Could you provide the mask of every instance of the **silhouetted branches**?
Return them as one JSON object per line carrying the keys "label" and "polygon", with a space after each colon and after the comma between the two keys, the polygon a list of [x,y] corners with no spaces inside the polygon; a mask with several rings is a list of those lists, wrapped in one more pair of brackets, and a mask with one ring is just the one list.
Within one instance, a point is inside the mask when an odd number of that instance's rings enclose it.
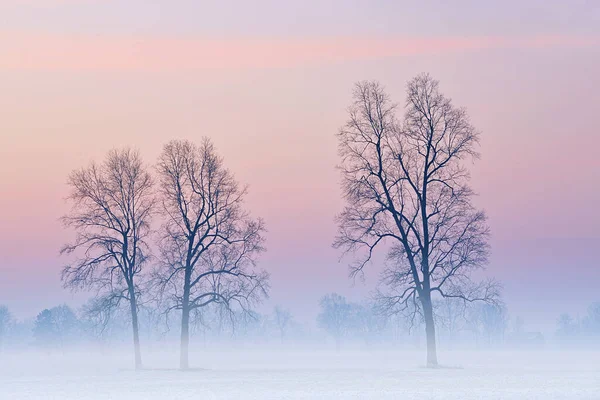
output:
{"label": "silhouetted branches", "polygon": [[256,269],[256,258],[264,249],[264,224],[262,220],[253,220],[242,207],[246,188],[240,188],[233,176],[226,168],[209,140],[205,139],[199,147],[187,141],[172,141],[165,146],[158,164],[162,209],[166,221],[161,230],[161,268],[157,271],[155,278],[167,310],[182,310],[182,351],[181,368],[188,368],[187,352],[189,337],[189,324],[190,312],[212,304],[220,305],[230,312],[237,308],[246,311],[268,293],[268,273]]}
{"label": "silhouetted branches", "polygon": [[339,234],[333,246],[359,255],[350,270],[352,277],[361,274],[377,247],[385,246],[388,252],[388,265],[382,276],[382,288],[378,292],[380,310],[390,313],[407,312],[412,321],[420,314],[425,320],[428,337],[428,363],[436,366],[434,325],[431,301],[432,294],[469,301],[492,301],[498,295],[498,286],[495,282],[475,283],[470,280],[470,272],[486,264],[489,250],[487,239],[489,235],[485,214],[475,209],[470,201],[474,193],[468,185],[469,175],[463,163],[478,156],[476,149],[480,136],[470,123],[465,110],[456,107],[438,91],[438,83],[427,74],[412,79],[407,88],[406,110],[402,124],[395,117],[396,106],[377,82],[362,82],[356,85],[348,121],[338,135],[341,161],[342,187],[347,206],[338,218]]}
{"label": "silhouetted branches", "polygon": [[73,289],[92,289],[97,291],[97,299],[94,308],[108,316],[112,308],[119,306],[122,300],[129,302],[133,326],[136,368],[141,368],[137,314],[140,293],[138,278],[149,257],[148,239],[154,202],[151,177],[145,168],[138,153],[133,150],[112,150],[101,165],[93,163],[88,167],[74,171],[69,177],[71,212],[62,218],[64,225],[75,230],[76,236],[73,242],[62,247],[61,254],[75,254],[78,258],[62,270],[62,278],[64,285]]}

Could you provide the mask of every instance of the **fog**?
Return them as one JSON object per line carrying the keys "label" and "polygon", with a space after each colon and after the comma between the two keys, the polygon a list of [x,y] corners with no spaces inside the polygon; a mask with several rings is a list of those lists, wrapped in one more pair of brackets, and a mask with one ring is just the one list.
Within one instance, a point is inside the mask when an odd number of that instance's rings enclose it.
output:
{"label": "fog", "polygon": [[336,299],[334,319],[331,305],[322,300],[319,314],[314,322],[297,321],[289,311],[277,307],[269,313],[223,314],[216,308],[207,308],[193,320],[190,343],[190,369],[179,369],[179,323],[176,314],[167,317],[148,308],[140,310],[143,369],[135,369],[130,327],[126,312],[113,314],[109,320],[90,319],[86,306],[76,311],[65,305],[44,310],[35,320],[23,321],[10,316],[3,318],[0,372],[0,399],[193,399],[390,399],[405,398],[452,399],[595,399],[600,391],[600,372],[597,365],[600,354],[599,305],[592,305],[583,317],[560,316],[554,331],[545,333],[528,331],[526,321],[512,317],[506,308],[478,305],[463,309],[442,299],[436,304],[439,368],[426,368],[425,356],[426,342],[422,324],[399,316],[385,317],[372,313],[367,302],[356,303],[332,294],[325,298]]}

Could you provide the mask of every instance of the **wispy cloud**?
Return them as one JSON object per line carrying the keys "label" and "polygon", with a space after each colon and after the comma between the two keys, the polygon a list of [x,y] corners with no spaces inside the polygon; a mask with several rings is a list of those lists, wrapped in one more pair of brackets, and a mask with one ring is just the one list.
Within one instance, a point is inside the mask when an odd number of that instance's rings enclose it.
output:
{"label": "wispy cloud", "polygon": [[41,8],[51,6],[63,5],[68,4],[75,4],[98,3],[107,3],[115,0],[3,0],[3,5],[12,6],[34,6],[37,8]]}
{"label": "wispy cloud", "polygon": [[0,33],[0,69],[7,70],[105,70],[128,71],[158,71],[212,69],[277,68],[324,65],[348,61],[428,54],[437,54],[508,48],[583,48],[600,46],[600,37],[580,36],[483,37],[379,38],[328,37],[324,38],[250,38],[228,39],[198,38],[124,37],[84,36],[40,36]]}

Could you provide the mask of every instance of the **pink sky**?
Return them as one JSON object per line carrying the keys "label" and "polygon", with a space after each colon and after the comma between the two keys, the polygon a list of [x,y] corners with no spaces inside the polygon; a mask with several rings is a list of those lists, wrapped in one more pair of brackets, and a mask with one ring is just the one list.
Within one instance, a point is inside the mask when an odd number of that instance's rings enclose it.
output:
{"label": "pink sky", "polygon": [[[167,22],[179,16],[183,27],[186,18],[174,12],[151,24],[149,15],[132,13],[129,25],[120,22],[118,5],[89,0],[95,7],[93,14],[76,2],[53,2],[42,23],[35,23],[41,6],[0,6],[13,15],[10,28],[0,32],[0,266],[0,300],[21,316],[31,316],[44,307],[65,301],[81,301],[60,288],[58,250],[68,236],[57,220],[65,212],[66,176],[70,171],[104,155],[113,146],[136,146],[151,164],[165,142],[173,138],[199,139],[210,135],[240,181],[250,184],[248,204],[254,215],[265,217],[269,229],[267,250],[262,263],[273,275],[271,305],[282,304],[307,319],[313,317],[319,296],[335,290],[357,299],[365,295],[376,281],[376,264],[364,284],[348,281],[346,263],[330,246],[335,232],[334,215],[340,211],[335,134],[345,120],[353,82],[365,79],[379,79],[397,102],[403,104],[405,81],[425,70],[441,81],[441,89],[458,104],[467,107],[474,123],[482,132],[482,159],[473,166],[473,185],[480,195],[476,201],[489,213],[492,232],[493,257],[488,273],[504,281],[508,305],[534,326],[548,326],[562,310],[584,310],[589,302],[600,299],[594,282],[600,280],[600,268],[594,252],[600,243],[599,227],[600,179],[598,106],[600,102],[600,31],[565,28],[557,22],[531,21],[529,31],[501,31],[519,25],[489,16],[489,32],[476,23],[451,25],[456,16],[448,14],[449,32],[413,29],[408,32],[353,29],[351,11],[339,16],[344,23],[333,32],[306,10],[305,25],[290,25],[294,35],[281,34],[279,25],[265,20],[262,27],[223,25],[232,32],[181,32]],[[129,32],[125,27],[139,24],[139,32]],[[557,293],[562,293],[563,306],[557,303]],[[533,281],[538,288],[526,291]]]}
{"label": "pink sky", "polygon": [[283,68],[307,66],[320,66],[328,64],[395,57],[501,49],[549,49],[594,48],[600,44],[600,36],[536,35],[511,37],[493,36],[453,37],[357,37],[255,38],[211,38],[199,37],[183,38],[177,37],[141,36],[41,35],[29,35],[18,32],[0,32],[0,44],[3,50],[0,59],[0,69],[8,71],[30,70],[43,71],[187,71],[201,69],[216,69]]}

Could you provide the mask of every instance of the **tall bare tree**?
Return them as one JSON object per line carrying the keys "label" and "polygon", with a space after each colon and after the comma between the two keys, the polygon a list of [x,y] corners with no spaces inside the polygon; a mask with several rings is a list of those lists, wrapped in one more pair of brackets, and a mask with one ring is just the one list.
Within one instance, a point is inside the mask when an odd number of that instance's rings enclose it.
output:
{"label": "tall bare tree", "polygon": [[139,277],[149,256],[149,249],[146,241],[150,232],[150,223],[154,202],[151,177],[136,150],[124,149],[110,151],[102,164],[93,163],[89,166],[72,172],[68,181],[71,191],[69,199],[72,203],[72,209],[62,220],[66,226],[75,229],[76,235],[75,241],[63,247],[60,253],[67,254],[75,253],[79,258],[74,262],[63,269],[62,278],[64,285],[74,290],[81,289],[92,289],[96,291],[98,300],[95,305],[105,311],[118,306],[124,301],[128,303],[131,317],[136,370],[142,367],[139,333],[138,311],[140,291],[139,284]]}
{"label": "tall bare tree", "polygon": [[167,310],[181,310],[181,332],[180,369],[189,369],[189,340],[190,318],[202,308],[210,304],[220,305],[233,313],[234,309],[248,310],[250,306],[268,293],[268,276],[266,272],[256,269],[256,258],[264,249],[264,225],[261,219],[253,220],[243,208],[243,201],[246,189],[239,186],[231,172],[224,167],[222,158],[217,154],[213,145],[208,139],[204,139],[199,147],[188,141],[172,141],[165,146],[158,163],[162,207],[166,221],[162,229],[161,242],[162,267],[157,274],[157,281],[167,303]]}
{"label": "tall bare tree", "polygon": [[419,314],[425,322],[428,366],[437,366],[436,340],[432,301],[433,295],[470,301],[494,299],[498,289],[494,282],[475,283],[470,278],[470,271],[485,265],[488,257],[488,231],[485,214],[472,205],[473,192],[468,184],[469,175],[464,163],[478,157],[477,148],[479,135],[470,122],[465,110],[454,106],[438,89],[438,83],[428,75],[420,75],[409,82],[404,120],[401,124],[396,117],[396,107],[378,82],[361,82],[356,85],[347,123],[338,133],[343,192],[347,205],[338,218],[339,230],[334,246],[348,251],[361,253],[351,267],[351,275],[361,274],[376,249],[385,244],[388,251],[388,266],[382,276],[383,290],[378,291],[383,310],[392,313],[409,311],[413,320]]}

